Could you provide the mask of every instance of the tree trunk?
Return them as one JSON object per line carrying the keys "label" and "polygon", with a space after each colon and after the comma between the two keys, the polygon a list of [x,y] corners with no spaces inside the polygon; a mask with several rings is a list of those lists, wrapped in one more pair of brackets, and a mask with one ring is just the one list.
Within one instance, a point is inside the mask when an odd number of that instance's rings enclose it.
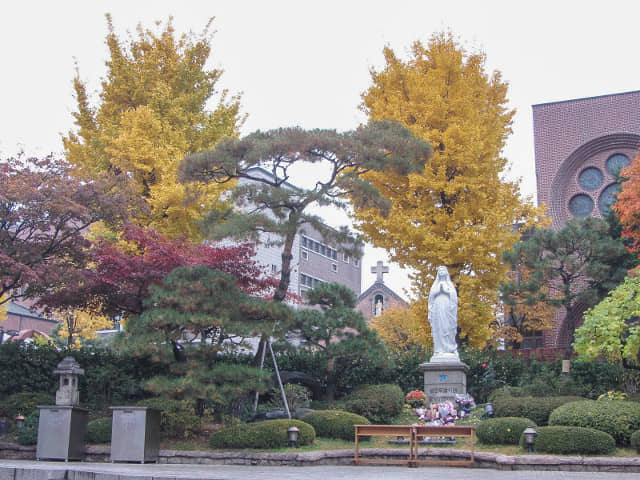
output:
{"label": "tree trunk", "polygon": [[569,305],[565,307],[566,309],[566,315],[567,337],[567,346],[563,358],[566,360],[570,360],[573,353],[573,344],[575,337],[575,320],[573,317],[573,310],[571,305]]}
{"label": "tree trunk", "polygon": [[327,384],[326,393],[327,401],[329,409],[333,408],[335,397],[336,385],[337,381],[335,373],[335,359],[331,357],[328,361],[327,370]]}

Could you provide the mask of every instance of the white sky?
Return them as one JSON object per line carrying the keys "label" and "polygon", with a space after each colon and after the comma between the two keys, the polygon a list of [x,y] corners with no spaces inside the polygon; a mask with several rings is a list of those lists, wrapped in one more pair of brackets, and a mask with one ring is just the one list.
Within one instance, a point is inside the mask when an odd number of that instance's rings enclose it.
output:
{"label": "white sky", "polygon": [[[525,2],[514,0],[402,0],[390,1],[370,0],[314,1],[256,0],[164,1],[21,0],[2,5],[0,17],[0,158],[12,155],[21,150],[37,155],[62,152],[61,135],[72,127],[74,61],[94,94],[105,71],[106,48],[104,40],[107,29],[104,13],[111,12],[117,32],[134,31],[138,22],[149,28],[157,20],[165,21],[172,14],[177,32],[201,32],[210,17],[215,16],[213,46],[210,66],[225,69],[220,85],[234,93],[242,93],[243,111],[249,115],[242,134],[284,126],[351,130],[365,120],[358,108],[361,93],[370,85],[369,68],[383,66],[382,47],[387,44],[402,55],[414,40],[426,40],[431,33],[449,29],[470,49],[478,47],[486,52],[488,70],[500,70],[510,86],[509,95],[511,106],[517,110],[512,134],[504,153],[511,163],[513,175],[522,178],[522,192],[535,195],[534,155],[531,104],[639,90],[640,63],[636,57],[640,3],[636,0],[542,0]],[[367,248],[363,269],[363,291],[376,279],[369,269],[379,259],[387,261],[384,251]],[[408,284],[405,275],[394,265],[384,281],[401,295]]]}

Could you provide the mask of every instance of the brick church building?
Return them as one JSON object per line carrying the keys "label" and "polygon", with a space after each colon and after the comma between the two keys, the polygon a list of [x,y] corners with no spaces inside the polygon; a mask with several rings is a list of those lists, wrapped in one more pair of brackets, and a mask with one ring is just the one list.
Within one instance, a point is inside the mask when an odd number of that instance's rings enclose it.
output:
{"label": "brick church building", "polygon": [[[534,105],[533,112],[536,175],[538,205],[545,204],[553,220],[551,228],[560,229],[569,218],[592,216],[600,218],[607,212],[614,200],[614,194],[620,189],[615,175],[637,155],[640,144],[640,91],[623,93]],[[529,339],[530,345],[538,347],[565,347],[567,340],[566,328],[562,323],[564,312],[558,310],[556,326],[551,333],[540,333],[538,339]]]}

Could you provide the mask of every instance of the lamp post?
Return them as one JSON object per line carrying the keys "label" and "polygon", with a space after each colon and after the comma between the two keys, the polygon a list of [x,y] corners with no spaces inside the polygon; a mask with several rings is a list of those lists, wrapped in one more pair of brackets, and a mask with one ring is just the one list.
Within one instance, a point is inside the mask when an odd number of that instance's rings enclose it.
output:
{"label": "lamp post", "polygon": [[299,434],[299,430],[297,427],[293,426],[287,430],[288,439],[291,447],[295,449]]}
{"label": "lamp post", "polygon": [[490,403],[486,403],[484,407],[485,412],[485,416],[488,418],[493,418],[495,415],[494,409],[492,404]]}
{"label": "lamp post", "polygon": [[537,433],[533,426],[528,426],[523,432],[524,439],[525,443],[528,447],[528,453],[532,453],[533,449],[533,445],[535,444],[535,440]]}
{"label": "lamp post", "polygon": [[23,426],[25,418],[23,415],[18,415],[15,419],[15,424],[17,429],[19,430]]}

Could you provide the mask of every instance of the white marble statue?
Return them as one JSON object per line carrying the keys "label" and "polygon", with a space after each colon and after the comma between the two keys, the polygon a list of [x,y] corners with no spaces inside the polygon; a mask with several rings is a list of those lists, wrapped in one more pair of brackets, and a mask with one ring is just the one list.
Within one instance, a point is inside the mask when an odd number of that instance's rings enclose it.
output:
{"label": "white marble statue", "polygon": [[457,329],[457,313],[458,301],[455,287],[445,266],[438,267],[436,277],[430,291],[428,303],[428,317],[431,328],[434,345],[434,354],[431,361],[450,360],[458,360],[456,337]]}

